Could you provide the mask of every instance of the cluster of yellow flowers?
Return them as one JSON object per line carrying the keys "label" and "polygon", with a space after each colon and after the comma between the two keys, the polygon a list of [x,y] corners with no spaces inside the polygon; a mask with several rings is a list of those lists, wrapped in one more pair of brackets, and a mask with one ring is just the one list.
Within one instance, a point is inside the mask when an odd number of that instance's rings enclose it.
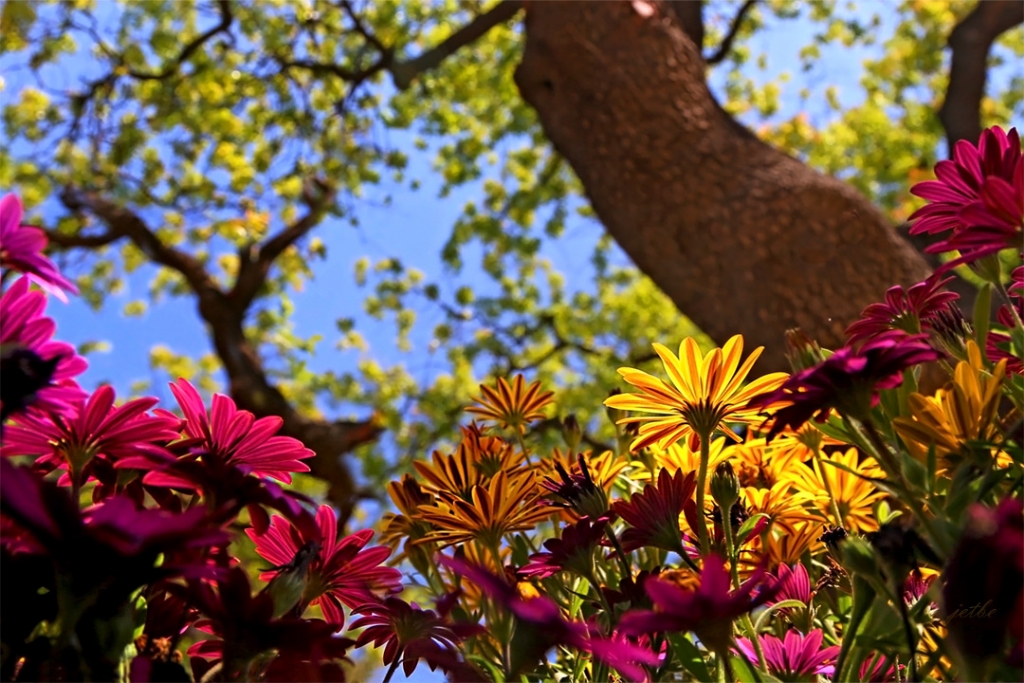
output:
{"label": "cluster of yellow flowers", "polygon": [[[854,534],[878,530],[877,506],[887,495],[872,482],[885,476],[874,459],[827,435],[810,423],[795,431],[784,431],[770,442],[755,435],[763,416],[746,404],[750,397],[777,387],[787,375],[777,372],[742,385],[761,349],[740,363],[744,341],[738,336],[704,356],[691,338],[684,341],[677,356],[661,345],[654,345],[672,383],[631,368],[621,369],[622,376],[643,393],[615,395],[606,401],[612,412],[631,410],[632,416],[619,415],[618,423],[636,435],[630,452],[583,453],[591,478],[610,495],[617,483],[624,492],[636,488],[636,483],[656,480],[661,470],[690,472],[699,470],[701,440],[720,431],[727,435],[709,440],[707,468],[712,471],[721,463],[730,462],[742,487],[734,515],[747,519],[759,515],[768,523],[766,533],[749,535],[740,553],[741,572],[767,561],[770,568],[825,552],[820,538],[828,526],[840,526]],[[579,517],[570,510],[544,504],[544,479],[558,481],[557,471],[578,472],[577,454],[555,448],[534,463],[522,437],[530,423],[547,418],[544,411],[554,398],[537,383],[527,385],[520,374],[511,384],[500,378],[496,387],[481,386],[482,396],[467,411],[481,421],[462,429],[462,439],[453,453],[434,452],[430,461],[414,462],[416,473],[391,484],[388,490],[399,512],[386,518],[383,538],[395,547],[405,540],[405,558],[417,547],[445,548],[474,542],[491,555],[482,559],[493,567],[507,534],[533,529],[546,520],[570,522]],[[953,382],[933,397],[910,393],[908,416],[895,420],[895,428],[912,453],[925,461],[929,448],[936,448],[941,473],[976,444],[998,432],[993,420],[1004,372],[986,372],[976,346],[971,346],[971,358],[956,365]],[[714,519],[715,510],[708,494],[701,498],[706,519]],[[738,424],[748,425],[744,439],[734,431]],[[696,537],[683,515],[680,528]],[[710,477],[705,477],[704,493],[709,494]],[[499,428],[490,435],[487,425]]]}

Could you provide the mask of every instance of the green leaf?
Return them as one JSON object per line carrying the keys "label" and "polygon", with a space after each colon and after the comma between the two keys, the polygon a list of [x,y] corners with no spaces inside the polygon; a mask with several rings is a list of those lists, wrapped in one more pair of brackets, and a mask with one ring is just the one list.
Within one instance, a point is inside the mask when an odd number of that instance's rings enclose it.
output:
{"label": "green leaf", "polygon": [[714,680],[709,671],[702,652],[690,639],[685,633],[671,633],[668,637],[675,656],[686,671],[690,673],[697,681],[710,681]]}
{"label": "green leaf", "polygon": [[975,302],[973,314],[973,323],[976,340],[981,350],[985,349],[990,326],[991,312],[991,307],[992,285],[986,282],[979,288]]}

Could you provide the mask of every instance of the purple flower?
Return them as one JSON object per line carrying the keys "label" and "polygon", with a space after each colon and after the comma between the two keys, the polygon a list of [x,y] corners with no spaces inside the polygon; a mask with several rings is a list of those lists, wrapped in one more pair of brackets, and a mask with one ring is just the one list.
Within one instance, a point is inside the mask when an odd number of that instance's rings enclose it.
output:
{"label": "purple flower", "polygon": [[1024,506],[1019,499],[1006,498],[995,510],[976,503],[969,508],[963,534],[944,571],[943,602],[944,620],[951,640],[961,653],[971,670],[963,672],[967,680],[978,680],[977,675],[991,658],[1005,651],[1008,641],[1019,648],[1024,632]]}
{"label": "purple flower", "polygon": [[0,266],[13,269],[23,273],[43,289],[66,303],[65,291],[77,294],[78,290],[73,284],[62,276],[54,264],[42,253],[47,245],[48,241],[43,231],[35,227],[20,225],[23,213],[22,205],[18,197],[12,194],[0,199]]}
{"label": "purple flower", "polygon": [[939,161],[935,169],[937,180],[920,183],[911,188],[912,193],[927,200],[928,204],[910,216],[912,234],[950,232],[949,237],[926,248],[928,252],[960,251],[962,256],[956,263],[975,260],[1008,247],[1019,247],[1024,223],[1024,163],[1019,136],[1015,127],[1008,135],[999,126],[984,130],[977,146],[963,139],[955,147],[952,160]]}
{"label": "purple flower", "polygon": [[564,527],[561,538],[548,539],[543,544],[546,551],[531,555],[528,564],[518,571],[519,577],[543,579],[561,571],[568,571],[587,578],[593,577],[593,556],[601,541],[608,521],[606,516],[593,521],[584,516],[576,524]]}
{"label": "purple flower", "polygon": [[[47,295],[37,290],[30,290],[28,278],[22,277],[15,281],[0,299],[0,348],[2,352],[5,378],[3,416],[21,409],[24,405],[8,405],[8,401],[24,402],[40,409],[61,413],[67,413],[74,403],[84,398],[86,394],[72,379],[87,369],[87,361],[77,354],[72,345],[52,340],[56,327],[54,321],[44,315]],[[10,396],[8,393],[13,376],[8,374],[9,369],[16,370],[24,362],[31,366],[42,364],[49,368],[42,382]],[[14,373],[32,375],[34,370],[46,369],[27,367],[28,373]],[[26,396],[17,396],[23,393],[31,393]]]}
{"label": "purple flower", "polygon": [[777,587],[770,585],[753,596],[754,589],[760,587],[766,576],[763,568],[756,570],[748,580],[734,591],[730,591],[730,578],[723,561],[717,554],[706,556],[699,589],[687,590],[660,578],[651,577],[645,581],[644,587],[656,610],[633,610],[624,614],[619,624],[619,630],[630,635],[660,632],[691,631],[714,652],[726,651],[731,641],[733,620],[770,600],[775,594]]}
{"label": "purple flower", "polygon": [[949,303],[959,298],[959,294],[941,289],[955,278],[951,276],[943,279],[937,275],[933,275],[926,280],[914,285],[905,291],[901,286],[892,287],[886,292],[884,302],[871,304],[861,314],[860,319],[847,328],[848,345],[856,345],[868,341],[890,330],[902,330],[910,334],[926,332],[930,329],[930,320]]}
{"label": "purple flower", "polygon": [[[769,672],[784,681],[813,681],[817,675],[831,676],[834,671],[833,663],[840,650],[840,646],[821,647],[823,636],[821,629],[814,629],[805,636],[794,630],[789,630],[782,641],[774,635],[763,634],[758,637]],[[757,662],[756,650],[748,638],[737,638],[737,648],[752,664]]]}
{"label": "purple flower", "polygon": [[785,407],[772,409],[772,425],[765,439],[769,440],[787,428],[796,430],[813,417],[823,423],[832,409],[861,420],[866,420],[871,408],[878,403],[878,390],[897,387],[902,383],[904,370],[917,364],[937,360],[942,356],[926,343],[927,335],[907,335],[902,332],[893,331],[879,336],[857,349],[845,346],[819,364],[791,376],[776,390],[753,398],[749,404],[766,408],[781,404]]}
{"label": "purple flower", "polygon": [[510,674],[514,676],[531,668],[553,647],[564,645],[591,654],[630,680],[645,680],[648,676],[641,665],[655,666],[661,662],[660,656],[621,637],[609,637],[595,634],[596,627],[589,623],[566,620],[556,602],[545,596],[523,598],[513,586],[481,567],[452,558],[439,556],[439,563],[476,584],[495,601],[514,615],[518,622],[512,646],[514,660]]}

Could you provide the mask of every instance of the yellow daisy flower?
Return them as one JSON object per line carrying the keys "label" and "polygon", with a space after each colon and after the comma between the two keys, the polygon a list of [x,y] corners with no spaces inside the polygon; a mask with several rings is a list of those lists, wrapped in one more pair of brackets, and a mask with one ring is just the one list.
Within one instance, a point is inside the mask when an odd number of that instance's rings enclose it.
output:
{"label": "yellow daisy flower", "polygon": [[[939,474],[952,470],[963,458],[971,455],[969,441],[998,441],[1002,438],[997,423],[997,411],[1001,396],[1001,387],[1006,375],[1004,358],[991,372],[986,370],[977,345],[971,340],[967,345],[968,360],[959,362],[956,367],[952,384],[938,391],[934,397],[913,393],[908,398],[911,417],[898,417],[893,420],[895,429],[915,458],[925,462],[929,448],[934,444]],[[1006,453],[999,453],[996,460],[999,465],[1006,466],[1013,462]]]}
{"label": "yellow daisy flower", "polygon": [[773,529],[780,529],[785,533],[795,533],[797,527],[808,521],[819,521],[806,507],[814,503],[814,496],[803,492],[791,490],[791,484],[787,481],[777,483],[769,489],[745,487],[741,491],[750,515],[761,513],[768,515],[773,524]]}
{"label": "yellow daisy flower", "polygon": [[413,465],[425,489],[432,493],[470,500],[474,487],[483,483],[486,479],[483,471],[478,466],[476,454],[462,442],[455,452],[447,455],[434,450],[431,462],[415,461]]}
{"label": "yellow daisy flower", "polygon": [[[823,520],[834,522],[828,491],[831,490],[844,526],[848,531],[864,533],[877,530],[879,526],[873,510],[874,504],[886,496],[869,481],[838,467],[826,465],[820,467],[819,460],[813,460],[810,465],[801,465],[786,472],[786,479],[796,490],[812,496],[814,508]],[[868,477],[878,478],[885,476],[872,457],[860,458],[856,448],[850,448],[846,452],[820,456],[820,461],[834,462]]]}
{"label": "yellow daisy flower", "polygon": [[[431,498],[411,475],[405,474],[400,481],[393,481],[388,484],[388,493],[401,514],[387,512],[382,519],[381,542],[396,550],[404,542],[407,551],[410,544],[425,537],[432,530],[430,525],[418,519],[418,507],[429,502]],[[404,557],[404,553],[392,559],[395,564]]]}
{"label": "yellow daisy flower", "polygon": [[[700,455],[699,450],[693,450],[681,441],[664,448],[654,445],[650,449],[653,462],[653,472],[650,465],[638,460],[631,462],[634,470],[630,475],[631,479],[642,481],[654,480],[662,469],[666,469],[672,474],[679,470],[684,472],[697,471],[700,465]],[[719,437],[710,443],[708,471],[713,471],[719,463],[729,460],[735,452],[733,445],[727,445],[725,437]]]}
{"label": "yellow daisy flower", "polygon": [[605,406],[644,414],[623,419],[619,424],[640,423],[639,431],[630,448],[635,451],[653,444],[666,448],[683,438],[691,450],[698,450],[700,434],[709,436],[719,429],[737,441],[742,441],[728,426],[727,422],[754,424],[764,421],[757,409],[747,407],[747,402],[753,397],[776,388],[787,375],[783,373],[771,373],[740,388],[764,347],[756,348],[741,365],[744,338],[737,334],[721,348],[716,348],[703,356],[693,338],[685,338],[680,346],[678,357],[660,343],[653,345],[669,376],[670,384],[645,372],[632,368],[621,368],[617,370],[627,382],[640,390],[640,394],[621,394],[606,398]]}
{"label": "yellow daisy flower", "polygon": [[790,532],[774,530],[768,535],[768,548],[761,546],[748,558],[740,557],[741,562],[748,565],[748,572],[765,561],[769,570],[774,570],[781,564],[793,564],[800,561],[805,552],[813,556],[825,551],[825,545],[818,540],[824,528],[822,524],[815,522],[809,521],[795,524]]}
{"label": "yellow daisy flower", "polygon": [[526,426],[532,421],[544,419],[545,415],[542,409],[553,401],[553,392],[541,392],[540,382],[534,382],[527,387],[521,374],[515,377],[511,386],[502,378],[498,377],[496,388],[480,384],[481,397],[474,400],[478,405],[466,408],[466,412],[474,415],[485,422],[491,422],[507,428],[515,430],[521,434],[525,433]]}
{"label": "yellow daisy flower", "polygon": [[555,512],[555,508],[537,504],[538,492],[534,473],[526,471],[511,476],[499,471],[487,484],[474,486],[469,501],[460,498],[440,499],[429,505],[420,505],[418,509],[420,519],[434,526],[433,530],[418,542],[437,541],[444,547],[476,540],[488,548],[498,547],[503,536],[511,532],[531,529],[539,522]]}

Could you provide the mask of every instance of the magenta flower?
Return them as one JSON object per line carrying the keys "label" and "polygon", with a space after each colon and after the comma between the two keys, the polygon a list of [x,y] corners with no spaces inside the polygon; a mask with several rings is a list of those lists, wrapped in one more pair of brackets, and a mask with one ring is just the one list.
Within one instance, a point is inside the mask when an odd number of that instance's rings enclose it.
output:
{"label": "magenta flower", "polygon": [[452,558],[438,556],[439,563],[476,584],[496,602],[516,617],[517,625],[512,650],[514,659],[510,675],[517,677],[520,672],[526,672],[540,661],[551,648],[563,645],[591,653],[594,658],[603,662],[629,680],[646,680],[647,674],[641,665],[654,666],[660,663],[661,657],[648,649],[630,642],[621,636],[609,637],[600,635],[593,624],[567,620],[556,602],[545,596],[523,598],[514,587],[501,578],[478,566]]}
{"label": "magenta flower", "polygon": [[[1024,636],[1024,506],[1019,499],[1006,498],[994,509],[976,503],[969,508],[963,535],[948,562],[944,574],[943,596],[944,620],[951,640],[964,657],[971,670],[963,672],[967,680],[978,680],[977,675],[990,659],[1006,650],[1007,643],[1019,647]],[[984,610],[984,618],[957,618],[967,616],[976,617],[978,608]]]}
{"label": "magenta flower", "polygon": [[0,456],[35,456],[34,468],[44,473],[57,469],[68,471],[61,483],[70,483],[72,472],[80,486],[93,476],[109,489],[113,489],[117,481],[117,474],[112,465],[118,459],[142,453],[164,453],[162,445],[178,437],[181,420],[167,414],[156,416],[147,413],[158,401],[154,398],[141,398],[130,401],[119,407],[114,406],[115,391],[105,384],[85,401],[76,402],[71,412],[64,417],[35,411],[17,416],[5,430]]}
{"label": "magenta flower", "polygon": [[77,294],[78,290],[72,283],[63,277],[55,265],[42,253],[48,244],[46,236],[39,228],[21,225],[23,211],[20,199],[12,193],[0,199],[0,267],[13,269],[24,274],[43,289],[66,303],[67,299],[64,291]]}
{"label": "magenta flower", "polygon": [[900,679],[899,673],[905,668],[903,665],[894,665],[887,656],[881,655],[878,653],[872,653],[864,660],[859,669],[858,680],[864,683],[883,683],[898,682]]}
{"label": "magenta flower", "polygon": [[104,594],[112,592],[125,599],[134,588],[165,576],[208,575],[205,564],[187,565],[165,560],[159,567],[155,564],[158,556],[175,557],[192,548],[205,548],[228,540],[228,535],[209,519],[201,507],[177,514],[158,509],[140,509],[130,500],[121,496],[109,497],[101,503],[80,512],[64,490],[24,468],[15,467],[8,459],[0,459],[0,510],[23,530],[55,561],[59,575],[75,576],[72,585],[84,601],[93,590]]}
{"label": "magenta flower", "polygon": [[[432,610],[423,610],[414,603],[408,603],[396,597],[387,597],[381,602],[367,603],[353,610],[353,615],[362,615],[351,625],[350,630],[363,629],[356,640],[356,648],[371,643],[376,647],[384,647],[382,658],[384,665],[391,665],[400,659],[406,677],[410,676],[422,659],[432,671],[439,667],[450,675],[464,671],[470,667],[460,656],[458,645],[465,638],[486,631],[477,624],[447,622],[440,614]],[[463,676],[455,676],[453,680],[463,680]]]}
{"label": "magenta flower", "polygon": [[214,663],[222,662],[222,680],[256,680],[260,656],[272,650],[276,651],[275,666],[291,667],[292,680],[321,680],[322,668],[335,660],[344,659],[346,650],[354,643],[349,639],[334,637],[335,626],[321,620],[309,620],[290,617],[274,618],[274,599],[265,591],[253,596],[248,578],[241,567],[233,567],[217,584],[217,591],[209,581],[190,581],[184,596],[208,618],[196,622],[196,627],[216,637],[199,641],[188,650],[196,680],[200,680]]}
{"label": "magenta flower", "polygon": [[[1024,359],[1018,356],[1019,351],[1014,348],[1011,335],[1008,331],[996,330],[991,330],[986,340],[986,355],[991,362],[996,363],[1006,359],[1006,371],[1007,375],[1024,374]],[[1007,330],[1011,330],[1018,325],[1010,306],[1016,309],[1017,317],[1024,319],[1024,266],[1018,266],[1011,274],[1011,282],[1008,288],[1010,299],[1010,304],[1001,306],[997,312],[997,321]]]}
{"label": "magenta flower", "polygon": [[[821,630],[815,629],[805,636],[794,630],[789,630],[782,641],[774,635],[762,634],[758,637],[769,672],[784,681],[814,681],[818,675],[831,676],[834,672],[833,663],[840,650],[840,646],[821,647],[823,635]],[[758,660],[754,646],[748,638],[737,638],[737,649],[754,665]]]}
{"label": "magenta flower", "polygon": [[732,625],[733,620],[772,599],[777,589],[775,585],[768,585],[752,597],[754,590],[762,585],[766,576],[763,568],[759,569],[735,591],[730,592],[730,579],[723,560],[718,555],[712,554],[705,558],[699,589],[687,590],[663,579],[653,577],[646,579],[644,587],[656,610],[633,610],[624,614],[619,623],[619,630],[630,635],[660,632],[692,632],[713,651],[722,652],[727,650],[731,641]]}
{"label": "magenta flower", "polygon": [[791,566],[780,564],[774,576],[768,575],[776,580],[772,584],[778,586],[776,595],[765,603],[769,605],[786,600],[797,600],[809,606],[814,593],[807,570],[801,562]]}
{"label": "magenta flower", "polygon": [[[339,628],[346,621],[342,605],[355,609],[369,603],[375,603],[386,596],[399,593],[403,590],[400,570],[381,565],[391,553],[391,549],[385,546],[365,547],[373,536],[372,530],[363,530],[344,538],[338,539],[336,515],[329,505],[321,505],[316,516],[318,531],[316,538],[303,533],[280,516],[274,516],[267,531],[262,535],[252,528],[245,531],[254,542],[259,555],[278,567],[287,565],[306,544],[314,541],[321,544],[319,555],[311,564],[308,585],[299,605],[319,604],[328,622]],[[269,580],[275,576],[275,570],[262,573],[260,579]]]}
{"label": "magenta flower", "polygon": [[[87,369],[87,361],[77,354],[72,345],[52,340],[56,327],[54,321],[44,315],[46,304],[46,295],[38,290],[30,290],[28,280],[23,277],[15,281],[0,299],[0,346],[2,350],[5,379],[3,383],[3,416],[22,409],[23,405],[7,405],[11,401],[30,403],[37,408],[63,413],[86,395],[72,379]],[[15,376],[25,374],[30,381],[35,366],[40,363],[49,368],[39,384],[12,392]],[[28,374],[18,371],[23,362],[28,364]],[[20,359],[13,354],[22,354]]]}
{"label": "magenta flower", "polygon": [[983,131],[977,147],[964,139],[956,144],[952,160],[939,161],[935,169],[937,180],[918,183],[910,191],[930,202],[910,216],[912,234],[951,232],[947,238],[928,247],[928,252],[960,251],[963,257],[956,262],[972,261],[1008,247],[1020,247],[1024,221],[1024,163],[1019,136],[1015,127],[1008,135],[998,126]]}
{"label": "magenta flower", "polygon": [[783,408],[773,408],[772,425],[765,439],[769,440],[786,428],[796,430],[813,417],[823,423],[832,409],[862,421],[867,420],[871,409],[878,401],[878,390],[893,388],[902,384],[904,370],[920,363],[937,360],[942,356],[926,343],[926,335],[907,335],[902,332],[892,331],[883,334],[856,349],[845,346],[817,365],[792,375],[776,390],[753,398],[749,405],[767,407],[784,404]]}
{"label": "magenta flower", "polygon": [[186,419],[185,431],[187,436],[196,439],[207,452],[225,463],[237,466],[259,477],[270,477],[290,484],[292,472],[307,472],[310,468],[299,460],[314,457],[314,452],[304,446],[299,440],[284,436],[275,436],[284,422],[280,417],[273,416],[256,419],[251,412],[238,409],[232,399],[221,394],[214,394],[209,416],[198,392],[187,380],[180,379],[170,385]]}
{"label": "magenta flower", "polygon": [[688,502],[692,499],[696,486],[695,473],[678,470],[672,475],[665,469],[661,469],[656,484],[647,484],[642,493],[634,494],[628,502],[618,501],[613,506],[613,510],[631,526],[623,532],[621,539],[624,550],[629,551],[646,546],[652,546],[684,555],[679,518]]}
{"label": "magenta flower", "polygon": [[592,522],[589,518],[583,517],[575,524],[567,526],[563,529],[561,538],[548,539],[543,544],[546,552],[531,554],[528,564],[518,571],[519,577],[543,579],[562,571],[568,571],[587,578],[592,578],[594,553],[598,548],[605,533],[608,517],[602,517]]}
{"label": "magenta flower", "polygon": [[872,304],[865,308],[858,320],[847,328],[848,345],[855,345],[875,338],[880,334],[893,330],[901,330],[910,334],[915,334],[929,331],[931,319],[949,303],[959,298],[959,294],[941,289],[955,278],[951,276],[941,280],[938,275],[933,275],[925,281],[912,286],[906,291],[900,286],[891,287],[886,293],[884,302]]}

